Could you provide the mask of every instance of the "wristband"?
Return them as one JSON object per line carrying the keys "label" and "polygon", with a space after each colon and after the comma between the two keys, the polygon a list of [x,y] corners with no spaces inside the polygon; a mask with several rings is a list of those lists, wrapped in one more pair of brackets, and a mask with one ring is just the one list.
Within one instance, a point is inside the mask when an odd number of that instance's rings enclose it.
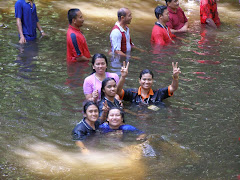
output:
{"label": "wristband", "polygon": [[176,77],[172,76],[173,80],[178,80],[179,78],[179,76]]}
{"label": "wristband", "polygon": [[44,31],[42,30],[39,32],[44,33]]}

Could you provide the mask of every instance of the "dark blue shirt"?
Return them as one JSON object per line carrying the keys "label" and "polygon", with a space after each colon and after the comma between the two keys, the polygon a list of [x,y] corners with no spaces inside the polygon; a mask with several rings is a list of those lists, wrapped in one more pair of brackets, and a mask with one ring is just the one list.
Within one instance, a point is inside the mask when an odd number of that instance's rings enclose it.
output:
{"label": "dark blue shirt", "polygon": [[37,15],[36,7],[34,3],[32,8],[30,2],[26,2],[25,0],[18,0],[15,4],[15,16],[16,18],[20,18],[22,23],[22,28],[23,34],[24,36],[27,41],[36,39],[37,37],[36,29],[37,27],[37,22],[39,21]]}
{"label": "dark blue shirt", "polygon": [[95,131],[90,125],[89,126],[86,122],[85,118],[81,120],[76,126],[73,130],[72,133],[73,140],[78,141],[78,140],[80,141],[84,140],[89,136],[95,134],[100,124],[100,121],[96,121],[95,124]]}
{"label": "dark blue shirt", "polygon": [[98,103],[99,111],[99,117],[101,117],[103,112],[102,107],[103,109],[103,104],[106,100],[107,102],[107,103],[110,109],[113,107],[117,107],[121,109],[122,107],[119,102],[115,97],[114,99],[114,103],[113,103],[106,98],[105,97]]}
{"label": "dark blue shirt", "polygon": [[144,132],[140,130],[133,126],[126,124],[125,126],[125,124],[120,126],[118,129],[112,129],[110,128],[108,123],[104,123],[100,125],[99,128],[102,133],[106,133],[111,132],[118,130],[122,130],[124,132],[122,133],[131,132],[138,134],[143,134]]}

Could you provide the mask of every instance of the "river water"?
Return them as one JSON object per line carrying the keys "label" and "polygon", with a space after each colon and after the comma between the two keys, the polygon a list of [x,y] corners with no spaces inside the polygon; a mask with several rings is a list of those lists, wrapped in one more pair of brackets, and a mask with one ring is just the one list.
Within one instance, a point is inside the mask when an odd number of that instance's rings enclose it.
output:
{"label": "river water", "polygon": [[[124,0],[118,1],[103,0],[80,1],[74,0],[68,1],[36,0],[37,9],[40,23],[48,36],[23,46],[19,46],[16,24],[14,16],[14,0],[0,0],[0,69],[1,73],[0,134],[0,179],[236,179],[239,174],[240,130],[239,116],[240,38],[240,7],[237,1],[231,0],[222,0],[218,3],[219,15],[222,22],[221,28],[215,31],[201,29],[199,17],[199,1],[181,1],[180,5],[189,19],[190,29],[188,33],[176,35],[186,40],[184,41],[177,40],[175,44],[160,50],[152,49],[150,42],[151,30],[155,21],[153,12],[158,3],[163,5],[163,1]],[[153,137],[150,141],[156,156],[142,155],[140,146],[144,146],[129,137],[126,141],[113,140],[99,137],[89,156],[82,156],[75,145],[71,140],[71,132],[74,127],[82,118],[82,106],[84,99],[82,87],[84,78],[90,74],[91,66],[87,63],[80,63],[73,66],[67,66],[65,58],[66,52],[67,11],[71,8],[80,8],[85,18],[83,29],[91,54],[98,53],[106,53],[110,50],[109,33],[116,20],[116,13],[119,8],[124,6],[132,9],[133,17],[130,27],[132,40],[136,46],[148,51],[148,53],[132,52],[133,56],[139,56],[141,60],[130,60],[129,76],[126,81],[125,87],[138,87],[138,75],[141,69],[148,68],[154,72],[154,89],[167,86],[171,83],[171,61],[179,62],[182,72],[179,82],[179,88],[171,98],[165,100],[166,107],[155,111],[144,108],[136,108],[126,103],[124,107],[133,113],[126,113],[126,122],[145,131],[148,135]],[[109,71],[119,72],[122,61],[116,62],[109,57]],[[162,139],[166,140],[164,144]]]}

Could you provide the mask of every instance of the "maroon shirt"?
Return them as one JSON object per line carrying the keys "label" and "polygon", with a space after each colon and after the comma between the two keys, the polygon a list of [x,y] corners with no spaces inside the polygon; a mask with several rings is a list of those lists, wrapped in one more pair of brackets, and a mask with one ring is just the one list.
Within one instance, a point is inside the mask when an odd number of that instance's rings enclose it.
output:
{"label": "maroon shirt", "polygon": [[170,29],[174,29],[177,30],[181,29],[188,20],[185,15],[182,9],[179,7],[175,13],[170,7],[167,7],[167,8],[169,12],[169,20],[166,24]]}

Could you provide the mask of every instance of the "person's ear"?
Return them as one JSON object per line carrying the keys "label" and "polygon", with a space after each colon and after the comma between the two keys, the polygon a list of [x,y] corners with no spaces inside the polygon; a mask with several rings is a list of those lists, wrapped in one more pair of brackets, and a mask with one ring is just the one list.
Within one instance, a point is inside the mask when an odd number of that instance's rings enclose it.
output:
{"label": "person's ear", "polygon": [[141,79],[139,77],[139,85],[141,83]]}

